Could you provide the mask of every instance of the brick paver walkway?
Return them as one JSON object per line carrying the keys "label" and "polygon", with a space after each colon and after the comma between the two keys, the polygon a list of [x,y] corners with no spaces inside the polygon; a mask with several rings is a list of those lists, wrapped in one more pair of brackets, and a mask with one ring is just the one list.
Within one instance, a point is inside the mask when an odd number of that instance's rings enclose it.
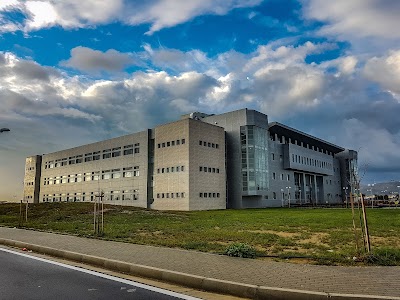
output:
{"label": "brick paver walkway", "polygon": [[400,267],[348,267],[299,264],[259,260],[243,259],[184,250],[123,243],[83,238],[79,237],[11,228],[0,227],[0,238],[11,239],[34,244],[127,262],[212,278],[262,286],[304,290],[333,293],[373,295],[386,296],[400,296]]}

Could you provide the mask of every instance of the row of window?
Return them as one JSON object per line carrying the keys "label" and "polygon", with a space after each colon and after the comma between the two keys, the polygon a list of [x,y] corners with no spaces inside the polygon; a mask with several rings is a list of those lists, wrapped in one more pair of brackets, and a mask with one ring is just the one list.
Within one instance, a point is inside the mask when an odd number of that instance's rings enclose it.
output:
{"label": "row of window", "polygon": [[77,174],[57,176],[55,177],[44,178],[44,185],[71,183],[81,182],[83,176],[83,181],[96,181],[101,179],[104,180],[111,179],[135,177],[139,176],[139,166],[135,166],[133,167],[127,167],[122,169],[116,169],[99,171],[89,172],[83,174]]}
{"label": "row of window", "polygon": [[202,198],[220,198],[220,193],[209,193],[203,192],[205,193],[199,193],[199,197]]}
{"label": "row of window", "polygon": [[185,192],[179,192],[173,193],[175,192],[172,192],[168,193],[157,193],[157,198],[185,198]]}
{"label": "row of window", "polygon": [[218,173],[220,173],[220,169],[219,168],[215,168],[207,167],[200,166],[199,169],[200,172]]}
{"label": "row of window", "polygon": [[122,147],[111,148],[100,151],[96,151],[84,154],[85,155],[78,155],[65,158],[58,159],[54,161],[49,161],[45,162],[45,169],[48,169],[60,167],[68,165],[78,164],[84,162],[96,161],[96,160],[118,157],[122,155],[129,155],[136,154],[140,153],[140,143],[136,143],[134,144],[126,145]]}
{"label": "row of window", "polygon": [[170,141],[166,142],[158,143],[158,148],[163,148],[172,146],[176,146],[177,144],[177,146],[183,144],[181,145],[185,144],[185,139],[177,139],[179,140]]}
{"label": "row of window", "polygon": [[[302,197],[304,197],[303,193],[302,195],[299,191],[294,193],[295,194],[295,198],[293,199],[291,199],[291,201],[295,201],[300,200],[300,201],[311,200],[311,196],[309,193],[305,195],[305,198]],[[290,197],[291,196],[291,192],[287,193],[285,191],[281,191],[281,199],[286,199]],[[327,192],[326,197],[328,200],[332,200],[334,194],[328,193]],[[275,192],[273,192],[273,199],[276,200],[277,198],[277,193]],[[335,194],[335,198],[338,199],[336,198],[342,197],[338,194]],[[267,196],[266,194],[265,199],[268,199],[268,195]],[[287,198],[285,196],[286,194]]]}
{"label": "row of window", "polygon": [[284,138],[285,140],[285,144],[289,144],[289,143],[304,147],[304,148],[314,150],[314,151],[324,153],[333,156],[333,153],[330,151],[314,146],[312,146],[311,144],[303,143],[299,142],[301,141],[297,141],[294,139],[290,139],[290,143],[289,141],[286,137],[286,139],[282,136],[277,136],[277,140],[276,138],[271,132],[270,135],[270,139],[273,141],[277,141],[280,143],[284,143]]}
{"label": "row of window", "polygon": [[321,168],[328,169],[332,169],[332,164],[327,162],[302,156],[298,155],[292,154],[292,162],[298,163]]}
{"label": "row of window", "polygon": [[35,167],[30,167],[25,169],[28,171],[35,170]]}
{"label": "row of window", "polygon": [[[276,179],[276,174],[274,171],[272,174],[272,177],[275,181]],[[284,174],[282,172],[281,176],[281,180],[284,180],[285,178]],[[287,178],[286,176],[287,181],[290,181],[290,174],[287,174]]]}
{"label": "row of window", "polygon": [[203,141],[200,140],[199,143],[199,145],[213,148],[219,149],[219,144],[215,143],[214,143]]}
{"label": "row of window", "polygon": [[26,186],[30,186],[34,185],[34,182],[26,182],[25,184]]}
{"label": "row of window", "polygon": [[[50,194],[44,194],[42,198],[42,202],[72,202],[89,201],[93,202],[99,197],[97,192],[84,192],[82,193],[79,192],[75,193]],[[133,190],[125,190],[119,191],[119,190],[107,192],[104,194],[103,201],[114,201],[123,200],[121,201],[138,200],[139,198],[139,189]]]}
{"label": "row of window", "polygon": [[157,168],[157,173],[167,173],[180,172],[184,172],[185,168],[184,166],[172,166],[174,167]]}

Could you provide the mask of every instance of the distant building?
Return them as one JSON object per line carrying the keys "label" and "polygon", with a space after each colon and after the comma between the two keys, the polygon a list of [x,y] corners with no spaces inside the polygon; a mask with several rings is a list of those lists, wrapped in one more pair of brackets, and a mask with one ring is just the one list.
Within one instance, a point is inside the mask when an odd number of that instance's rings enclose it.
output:
{"label": "distant building", "polygon": [[267,115],[253,110],[243,109],[218,115],[209,115],[197,112],[182,116],[181,120],[133,134],[44,155],[37,155],[26,158],[24,199],[33,202],[93,202],[100,191],[104,192],[105,203],[125,205],[164,210],[203,210],[233,208],[274,207],[305,204],[334,204],[343,202],[353,179],[357,168],[357,152],[345,149],[276,122],[269,124]]}

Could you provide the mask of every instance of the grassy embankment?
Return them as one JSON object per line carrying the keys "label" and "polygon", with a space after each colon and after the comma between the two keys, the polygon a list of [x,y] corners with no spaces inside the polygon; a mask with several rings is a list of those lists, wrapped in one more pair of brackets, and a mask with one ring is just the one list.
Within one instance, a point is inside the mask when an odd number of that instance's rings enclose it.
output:
{"label": "grassy embankment", "polygon": [[[227,246],[235,242],[245,243],[254,247],[260,256],[295,257],[304,257],[310,262],[344,264],[352,264],[355,253],[354,235],[350,209],[261,209],[183,212],[154,211],[129,207],[113,206],[106,206],[104,239],[114,240],[133,243],[173,247],[218,253],[223,253]],[[29,206],[28,222],[23,222],[22,227],[49,231],[66,233],[89,237],[93,237],[93,203],[42,203]],[[375,209],[367,211],[373,252],[377,264],[400,264],[400,209]],[[0,226],[19,226],[19,204],[1,204],[0,209]]]}

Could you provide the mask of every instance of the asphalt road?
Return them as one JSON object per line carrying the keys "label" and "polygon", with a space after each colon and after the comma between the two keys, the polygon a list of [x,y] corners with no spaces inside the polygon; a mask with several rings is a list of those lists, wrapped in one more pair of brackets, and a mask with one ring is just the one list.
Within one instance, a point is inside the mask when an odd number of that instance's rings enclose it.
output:
{"label": "asphalt road", "polygon": [[23,299],[50,299],[52,300],[71,299],[77,300],[82,299],[152,299],[184,299],[193,300],[198,298],[192,297],[138,283],[108,275],[32,256],[26,254],[0,247],[0,300]]}

